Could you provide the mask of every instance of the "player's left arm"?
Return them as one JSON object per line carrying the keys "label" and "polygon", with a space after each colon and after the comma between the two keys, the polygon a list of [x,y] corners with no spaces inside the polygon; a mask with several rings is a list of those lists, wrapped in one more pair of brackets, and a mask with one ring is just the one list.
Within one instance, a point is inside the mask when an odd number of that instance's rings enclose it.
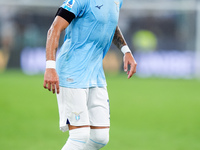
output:
{"label": "player's left arm", "polygon": [[[113,41],[113,45],[114,43],[124,54],[124,60],[123,58],[124,64],[124,71],[127,72],[128,76],[128,78],[131,78],[134,73],[136,73],[136,68],[137,64],[129,48],[128,47],[126,42],[121,32],[119,27],[117,25],[113,39],[112,43]],[[131,70],[128,70],[128,66],[129,64],[131,68],[129,69]]]}

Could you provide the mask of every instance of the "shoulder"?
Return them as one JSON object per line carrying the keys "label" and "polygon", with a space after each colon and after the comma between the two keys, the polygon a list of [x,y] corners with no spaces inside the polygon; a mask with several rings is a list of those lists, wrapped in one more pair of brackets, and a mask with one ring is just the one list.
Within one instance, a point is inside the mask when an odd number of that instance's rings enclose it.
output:
{"label": "shoulder", "polygon": [[76,3],[77,3],[82,7],[86,7],[89,3],[90,0],[72,0]]}
{"label": "shoulder", "polygon": [[62,7],[66,7],[71,8],[75,5],[81,7],[83,7],[87,5],[89,0],[65,0],[63,4],[62,3]]}
{"label": "shoulder", "polygon": [[78,0],[80,3],[83,9],[84,8],[88,8],[90,4],[90,0]]}
{"label": "shoulder", "polygon": [[84,13],[86,9],[87,7],[88,9],[89,1],[91,0],[67,0],[60,6],[63,8],[73,13],[73,15],[74,13],[76,17],[78,16],[82,16]]}

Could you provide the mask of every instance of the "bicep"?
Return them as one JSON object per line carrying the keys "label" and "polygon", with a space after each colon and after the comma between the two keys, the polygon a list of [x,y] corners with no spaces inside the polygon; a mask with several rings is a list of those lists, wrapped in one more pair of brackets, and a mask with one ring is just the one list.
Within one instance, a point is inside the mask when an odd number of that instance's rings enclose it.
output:
{"label": "bicep", "polygon": [[61,7],[60,7],[57,12],[56,15],[56,16],[52,25],[53,28],[55,28],[55,30],[60,31],[60,32],[67,28],[68,26],[75,17],[75,14]]}
{"label": "bicep", "polygon": [[69,22],[63,18],[59,16],[56,16],[51,27],[52,28],[55,30],[60,32],[67,28],[69,24]]}

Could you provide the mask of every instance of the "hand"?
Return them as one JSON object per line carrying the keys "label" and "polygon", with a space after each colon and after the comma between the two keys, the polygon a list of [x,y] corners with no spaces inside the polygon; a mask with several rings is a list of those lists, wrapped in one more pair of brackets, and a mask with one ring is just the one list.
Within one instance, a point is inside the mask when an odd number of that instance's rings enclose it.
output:
{"label": "hand", "polygon": [[55,91],[56,90],[57,90],[57,94],[59,94],[59,80],[56,70],[51,68],[47,68],[49,69],[46,69],[44,76],[44,82],[43,86],[45,89],[49,89],[48,90],[53,92],[54,95]]}
{"label": "hand", "polygon": [[[128,76],[128,79],[131,78],[134,73],[136,73],[136,68],[137,64],[131,53],[127,52],[126,54],[125,52],[124,59],[124,71],[127,72]],[[129,64],[131,68],[129,69],[131,70],[128,70],[128,66]]]}

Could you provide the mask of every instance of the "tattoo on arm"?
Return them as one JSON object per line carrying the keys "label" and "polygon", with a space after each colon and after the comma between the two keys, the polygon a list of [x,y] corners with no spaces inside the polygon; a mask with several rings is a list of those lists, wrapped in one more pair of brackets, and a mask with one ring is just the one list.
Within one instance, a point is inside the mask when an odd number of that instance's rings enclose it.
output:
{"label": "tattoo on arm", "polygon": [[119,27],[117,25],[113,39],[112,43],[113,41],[113,45],[114,43],[120,50],[124,45],[128,45],[127,44],[121,32]]}

